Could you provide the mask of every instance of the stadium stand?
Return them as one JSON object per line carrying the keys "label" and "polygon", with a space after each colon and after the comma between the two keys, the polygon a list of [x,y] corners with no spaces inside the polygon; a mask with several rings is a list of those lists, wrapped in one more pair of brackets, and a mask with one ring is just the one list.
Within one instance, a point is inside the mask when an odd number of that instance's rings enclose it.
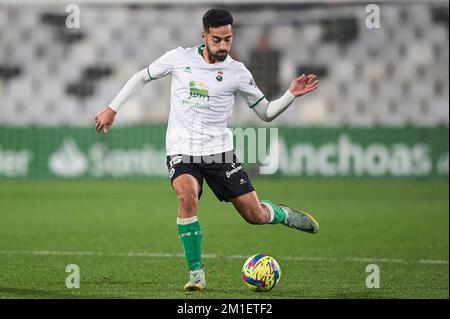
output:
{"label": "stadium stand", "polygon": [[[402,126],[406,125],[423,126],[449,125],[449,77],[448,6],[417,2],[405,4],[386,4],[381,7],[381,29],[370,29],[365,26],[366,14],[360,5],[337,6],[332,10],[313,6],[306,8],[279,7],[276,19],[272,8],[236,12],[233,57],[250,65],[251,51],[256,48],[263,32],[267,32],[268,42],[280,54],[275,96],[283,93],[293,76],[300,73],[314,72],[320,76],[321,88],[317,93],[308,97],[277,120],[278,123],[305,125]],[[0,11],[0,124],[17,125],[90,125],[97,111],[109,103],[128,78],[167,51],[178,46],[194,46],[200,44],[201,17],[206,8],[196,6],[188,7],[117,6],[107,7],[81,6],[81,29],[69,29],[65,27],[66,16],[62,7],[27,7],[1,6]],[[170,96],[168,78],[151,83],[130,102],[118,120],[119,124],[147,122],[164,122],[168,116]],[[230,122],[261,122],[239,100]],[[265,65],[252,65],[253,72]]]}

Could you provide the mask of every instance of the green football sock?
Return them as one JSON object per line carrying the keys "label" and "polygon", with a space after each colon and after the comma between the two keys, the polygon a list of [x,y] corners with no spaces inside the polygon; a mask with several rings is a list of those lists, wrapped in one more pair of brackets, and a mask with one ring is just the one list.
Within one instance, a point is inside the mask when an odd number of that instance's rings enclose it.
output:
{"label": "green football sock", "polygon": [[279,206],[275,204],[268,200],[263,200],[262,199],[261,204],[269,208],[271,216],[270,220],[269,221],[270,224],[275,224],[282,223],[286,218],[286,214],[284,210]]}
{"label": "green football sock", "polygon": [[187,261],[190,271],[196,270],[202,268],[201,257],[201,248],[202,234],[200,226],[197,217],[192,217],[190,218],[177,218],[177,225],[179,237],[181,241],[185,257]]}

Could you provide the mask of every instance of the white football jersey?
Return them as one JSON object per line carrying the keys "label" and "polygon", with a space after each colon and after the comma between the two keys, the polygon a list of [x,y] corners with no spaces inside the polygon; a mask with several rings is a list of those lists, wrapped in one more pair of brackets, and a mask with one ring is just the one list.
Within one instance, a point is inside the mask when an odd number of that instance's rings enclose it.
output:
{"label": "white football jersey", "polygon": [[227,122],[231,115],[236,93],[241,94],[249,107],[253,107],[265,97],[255,84],[252,76],[243,63],[234,60],[229,56],[222,62],[207,64],[202,55],[203,46],[192,48],[179,48],[169,51],[147,67],[147,77],[151,80],[160,78],[172,74],[170,111],[166,135],[166,155],[184,154],[189,155],[207,155],[225,152],[233,149],[233,138],[231,130],[227,128]]}

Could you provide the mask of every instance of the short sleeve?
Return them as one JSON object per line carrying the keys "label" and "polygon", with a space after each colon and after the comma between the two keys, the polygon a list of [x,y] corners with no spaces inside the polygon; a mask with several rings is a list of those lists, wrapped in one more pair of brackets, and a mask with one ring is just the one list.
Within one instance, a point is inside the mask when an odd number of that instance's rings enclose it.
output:
{"label": "short sleeve", "polygon": [[264,100],[264,95],[257,86],[250,71],[244,67],[240,72],[239,80],[238,93],[242,96],[249,107],[252,108],[258,104],[263,98]]}
{"label": "short sleeve", "polygon": [[175,57],[178,49],[174,49],[167,52],[147,67],[147,74],[148,80],[152,80],[160,78],[172,73]]}

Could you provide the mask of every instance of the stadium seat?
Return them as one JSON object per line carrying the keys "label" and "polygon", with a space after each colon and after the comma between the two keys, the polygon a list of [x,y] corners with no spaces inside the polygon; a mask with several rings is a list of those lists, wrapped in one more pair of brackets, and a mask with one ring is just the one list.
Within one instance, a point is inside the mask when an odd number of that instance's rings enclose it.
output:
{"label": "stadium seat", "polygon": [[[424,3],[382,5],[381,29],[368,29],[364,24],[366,15],[357,6],[341,5],[331,11],[318,7],[311,10],[299,10],[282,9],[278,12],[264,8],[254,11],[237,11],[233,56],[248,65],[251,50],[256,48],[263,31],[267,31],[270,46],[281,51],[279,82],[282,92],[298,72],[317,73],[322,84],[314,100],[304,99],[297,109],[289,110],[276,123],[312,122],[322,125],[338,125],[343,123],[362,126],[381,125],[448,125],[448,68],[448,6]],[[201,19],[205,9],[201,6],[187,7],[116,6],[108,7],[81,5],[81,30],[65,30],[65,13],[55,7],[30,6],[23,10],[13,6],[3,6],[0,10],[0,88],[2,95],[2,110],[1,123],[23,125],[34,120],[41,125],[59,125],[60,121],[69,124],[80,125],[84,120],[89,126],[93,112],[109,102],[131,76],[169,50],[179,46],[200,45]],[[133,102],[133,110],[126,121],[166,122],[169,110],[170,79],[152,82]],[[261,122],[254,114],[243,108],[238,99],[231,122]],[[32,96],[37,105],[34,109],[24,104],[22,96]],[[38,109],[46,115],[36,115]]]}

